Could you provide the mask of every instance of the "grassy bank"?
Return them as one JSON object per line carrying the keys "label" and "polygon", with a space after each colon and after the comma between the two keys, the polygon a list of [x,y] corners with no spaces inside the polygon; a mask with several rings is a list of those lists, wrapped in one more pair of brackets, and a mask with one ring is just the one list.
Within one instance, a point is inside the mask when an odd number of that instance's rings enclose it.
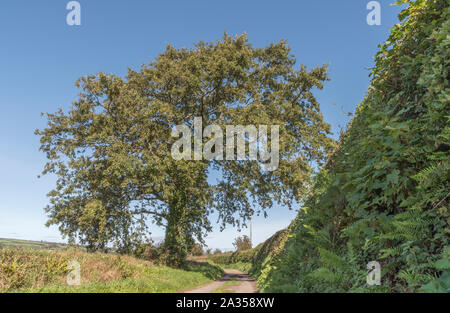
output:
{"label": "grassy bank", "polygon": [[[154,264],[148,261],[129,256],[98,253],[89,253],[73,249],[63,250],[40,250],[25,248],[0,248],[0,292],[85,292],[92,293],[115,292],[177,292],[204,284],[220,277],[223,273],[222,268],[207,263],[189,261],[185,269],[175,269],[168,267]],[[80,286],[69,286],[66,281],[71,269],[67,267],[71,261],[76,261],[80,264],[81,282]]]}

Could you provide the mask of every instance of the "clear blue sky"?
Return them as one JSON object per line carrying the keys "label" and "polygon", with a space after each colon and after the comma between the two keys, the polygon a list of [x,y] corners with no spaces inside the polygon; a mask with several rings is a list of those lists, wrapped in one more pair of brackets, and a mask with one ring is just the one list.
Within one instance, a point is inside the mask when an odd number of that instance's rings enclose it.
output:
{"label": "clear blue sky", "polygon": [[[372,66],[377,46],[387,38],[391,26],[398,22],[397,17],[400,7],[390,5],[391,1],[381,0],[381,26],[369,26],[366,22],[368,0],[352,0],[234,1],[196,1],[80,0],[82,26],[67,26],[66,21],[66,0],[2,0],[0,7],[0,237],[55,241],[61,241],[57,228],[45,228],[46,217],[43,209],[48,201],[46,195],[54,186],[55,177],[37,178],[46,160],[44,154],[39,151],[39,138],[33,134],[34,130],[45,126],[45,119],[40,116],[40,112],[53,112],[60,108],[67,109],[78,93],[74,83],[77,78],[101,71],[124,75],[128,67],[137,69],[142,63],[148,63],[170,43],[176,47],[189,46],[200,40],[215,41],[226,31],[231,35],[247,32],[250,42],[256,46],[263,46],[282,38],[287,39],[298,62],[311,67],[325,63],[329,64],[331,80],[322,91],[316,93],[326,120],[331,124],[335,133],[349,121],[343,112],[352,112],[363,98],[369,83],[368,68]],[[261,242],[278,230],[287,226],[297,213],[281,207],[274,207],[269,212],[270,219],[256,218],[254,222],[255,243]],[[232,239],[239,234],[231,228],[222,233],[215,231],[207,240],[209,247],[232,248]],[[156,229],[154,235],[161,236],[162,232]]]}

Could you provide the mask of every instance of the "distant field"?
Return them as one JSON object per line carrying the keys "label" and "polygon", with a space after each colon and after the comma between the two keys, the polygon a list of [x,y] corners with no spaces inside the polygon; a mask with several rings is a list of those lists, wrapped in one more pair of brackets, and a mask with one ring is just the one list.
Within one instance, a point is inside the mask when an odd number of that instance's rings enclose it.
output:
{"label": "distant field", "polygon": [[0,247],[17,248],[23,248],[44,249],[48,249],[52,250],[65,248],[66,246],[65,244],[48,242],[40,241],[33,241],[17,239],[12,239],[0,238]]}

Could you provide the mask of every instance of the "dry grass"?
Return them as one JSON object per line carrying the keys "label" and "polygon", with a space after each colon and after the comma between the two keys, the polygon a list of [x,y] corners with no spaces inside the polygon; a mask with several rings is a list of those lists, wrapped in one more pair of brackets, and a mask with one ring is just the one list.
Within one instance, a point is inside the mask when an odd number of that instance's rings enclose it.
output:
{"label": "dry grass", "polygon": [[[48,250],[0,248],[0,292],[126,292],[174,292],[189,287],[194,287],[208,282],[221,276],[221,269],[208,264],[200,263],[191,263],[187,270],[181,270],[153,264],[152,262],[125,255],[98,253],[89,253],[76,249],[72,249],[52,251]],[[68,286],[66,282],[67,276],[71,270],[67,268],[70,261],[77,261],[81,268],[81,286]]]}
{"label": "dry grass", "polygon": [[153,263],[143,260],[139,260],[130,256],[96,253],[88,253],[74,249],[56,251],[4,248],[0,250],[0,291],[28,288],[32,289],[39,288],[51,283],[65,283],[67,275],[70,271],[67,267],[70,261],[78,261],[81,265],[81,283],[86,284],[97,282],[106,282],[128,278],[137,278],[139,272],[135,268],[143,268],[151,266]]}

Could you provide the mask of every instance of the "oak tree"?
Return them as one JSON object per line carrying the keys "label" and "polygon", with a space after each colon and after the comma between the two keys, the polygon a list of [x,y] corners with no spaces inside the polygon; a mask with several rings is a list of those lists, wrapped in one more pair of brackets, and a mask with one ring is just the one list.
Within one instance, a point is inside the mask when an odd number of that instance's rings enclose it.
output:
{"label": "oak tree", "polygon": [[[328,136],[330,127],[323,120],[319,105],[312,93],[313,88],[322,88],[327,76],[326,65],[307,70],[304,66],[295,67],[296,62],[284,40],[262,48],[253,47],[244,35],[232,37],[225,34],[222,39],[214,43],[198,42],[192,49],[168,47],[154,61],[137,71],[130,69],[125,77],[101,73],[80,78],[75,85],[82,90],[68,112],[47,113],[48,127],[35,131],[41,138],[41,150],[45,152],[48,159],[42,174],[53,173],[57,176],[56,188],[49,193],[50,203],[46,208],[49,218],[47,225],[58,224],[61,233],[93,250],[104,249],[113,244],[121,251],[126,251],[148,233],[148,221],[166,227],[164,246],[170,254],[169,263],[176,266],[182,263],[188,251],[211,230],[210,213],[217,212],[222,228],[229,223],[241,228],[252,214],[264,213],[274,202],[290,205],[306,191],[314,162],[321,164],[333,143]],[[175,160],[171,154],[171,146],[178,139],[170,135],[176,125],[185,125],[192,129],[196,117],[201,117],[204,125],[213,124],[225,129],[226,125],[279,125],[279,165],[275,171],[267,171],[258,160]],[[210,172],[217,173],[217,182],[211,182]]]}

